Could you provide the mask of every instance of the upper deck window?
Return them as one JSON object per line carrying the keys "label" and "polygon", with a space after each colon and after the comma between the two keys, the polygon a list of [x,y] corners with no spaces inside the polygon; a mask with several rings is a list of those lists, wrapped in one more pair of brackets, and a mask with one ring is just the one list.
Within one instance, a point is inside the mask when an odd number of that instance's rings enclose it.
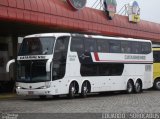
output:
{"label": "upper deck window", "polygon": [[127,41],[121,41],[121,53],[131,53],[131,42]]}
{"label": "upper deck window", "polygon": [[147,54],[151,52],[151,43],[143,43],[142,41],[142,53]]}
{"label": "upper deck window", "polygon": [[25,38],[22,43],[19,53],[19,55],[47,55],[52,54],[53,50],[54,42],[55,42],[55,38],[53,37],[41,37],[41,38],[36,37],[34,38]]}
{"label": "upper deck window", "polygon": [[91,38],[86,38],[84,41],[85,48],[85,52],[95,52],[96,50],[96,43],[95,39]]}
{"label": "upper deck window", "polygon": [[72,38],[71,47],[71,51],[76,51],[77,52],[84,51],[84,49],[83,38],[79,37],[74,37]]}
{"label": "upper deck window", "polygon": [[112,40],[110,40],[109,43],[109,51],[112,53],[120,53],[121,52],[120,47],[120,41]]}
{"label": "upper deck window", "polygon": [[147,54],[151,53],[151,44],[150,42],[140,41],[131,41],[123,39],[122,40],[118,39],[105,39],[95,38],[77,37],[73,37],[71,43],[71,51],[80,52],[92,52],[109,53],[115,53],[132,54]]}
{"label": "upper deck window", "polygon": [[97,39],[97,48],[98,52],[102,52],[105,53],[109,52],[108,45],[108,40],[106,39]]}

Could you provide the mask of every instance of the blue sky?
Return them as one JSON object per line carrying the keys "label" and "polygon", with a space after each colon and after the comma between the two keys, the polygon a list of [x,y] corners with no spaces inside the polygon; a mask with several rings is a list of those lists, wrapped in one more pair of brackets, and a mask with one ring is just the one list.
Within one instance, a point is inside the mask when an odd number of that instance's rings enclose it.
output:
{"label": "blue sky", "polygon": [[[155,22],[160,24],[160,0],[136,0],[139,4],[141,11],[141,19],[148,21]],[[117,12],[126,4],[131,2],[132,1],[134,0],[117,0]],[[99,0],[87,0],[87,6],[89,7],[94,6],[92,5],[96,2],[94,1],[101,1]]]}

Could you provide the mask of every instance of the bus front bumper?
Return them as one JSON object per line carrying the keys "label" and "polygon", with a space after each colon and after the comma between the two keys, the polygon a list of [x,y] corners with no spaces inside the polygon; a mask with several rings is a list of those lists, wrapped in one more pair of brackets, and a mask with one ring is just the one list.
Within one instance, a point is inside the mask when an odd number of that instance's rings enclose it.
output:
{"label": "bus front bumper", "polygon": [[46,89],[37,89],[33,90],[25,89],[16,89],[17,94],[20,95],[52,95],[50,89],[48,88]]}

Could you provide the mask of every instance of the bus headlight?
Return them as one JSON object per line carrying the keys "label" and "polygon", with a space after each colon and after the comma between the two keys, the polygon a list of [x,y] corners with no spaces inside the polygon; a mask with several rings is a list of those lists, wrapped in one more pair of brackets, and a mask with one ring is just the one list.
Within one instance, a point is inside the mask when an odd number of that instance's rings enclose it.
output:
{"label": "bus headlight", "polygon": [[16,86],[16,89],[22,89],[24,88],[20,86]]}
{"label": "bus headlight", "polygon": [[16,82],[16,89],[22,89],[22,87],[20,87],[18,82]]}

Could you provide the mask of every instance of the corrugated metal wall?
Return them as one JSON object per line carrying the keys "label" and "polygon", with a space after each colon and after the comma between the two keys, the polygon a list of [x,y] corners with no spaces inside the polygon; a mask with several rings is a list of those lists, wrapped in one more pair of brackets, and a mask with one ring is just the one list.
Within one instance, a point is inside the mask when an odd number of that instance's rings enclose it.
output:
{"label": "corrugated metal wall", "polygon": [[141,20],[141,22],[137,24],[129,22],[127,17],[123,16],[117,15],[112,19],[114,20],[107,20],[107,18],[103,12],[101,11],[89,8],[84,8],[83,10],[75,11],[63,0],[0,0],[0,20],[16,21],[17,22],[31,23],[36,25],[45,26],[49,28],[58,28],[63,30],[64,31],[63,29],[70,29],[70,31],[78,32],[93,33],[107,35],[115,36],[130,37],[139,38],[150,39],[154,41],[160,41],[160,24],[158,24]]}

